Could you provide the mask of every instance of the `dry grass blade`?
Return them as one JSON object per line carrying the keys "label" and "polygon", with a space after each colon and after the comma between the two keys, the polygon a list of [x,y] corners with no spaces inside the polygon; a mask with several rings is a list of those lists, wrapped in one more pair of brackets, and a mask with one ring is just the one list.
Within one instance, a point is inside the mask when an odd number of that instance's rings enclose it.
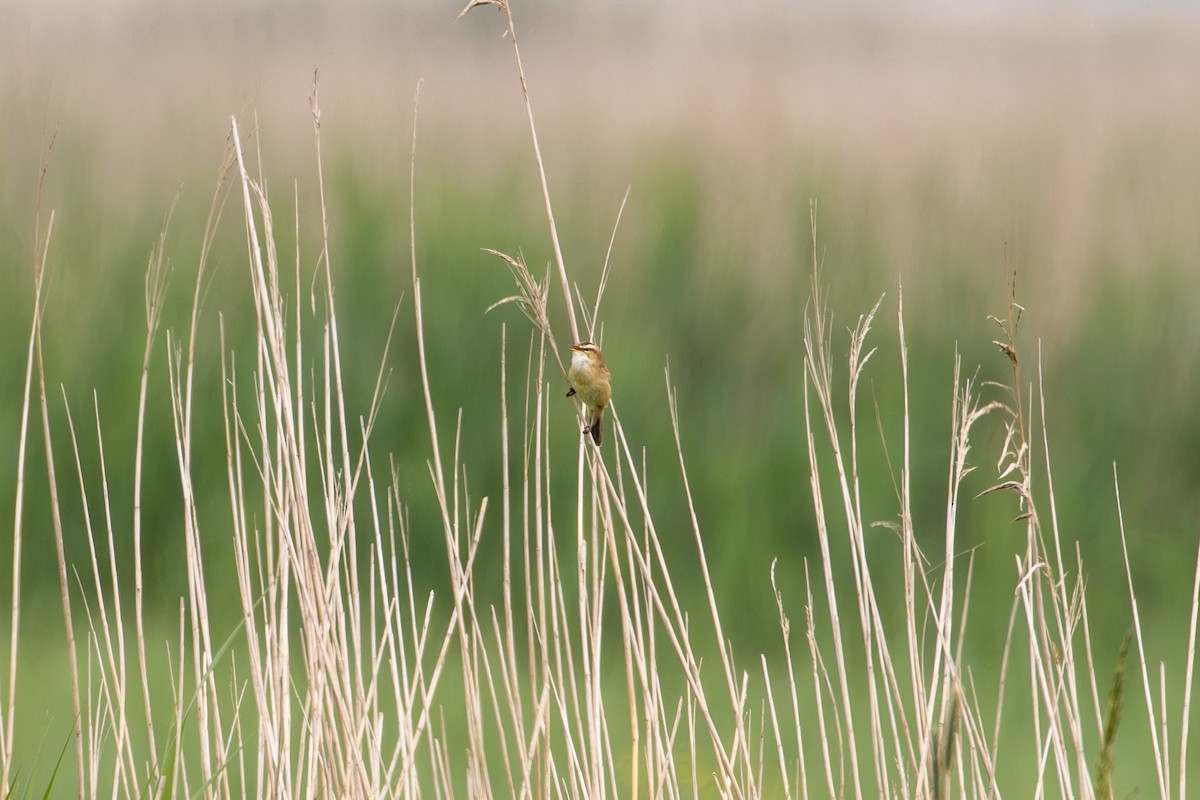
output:
{"label": "dry grass blade", "polygon": [[590,341],[598,342],[595,329],[599,315],[599,308],[607,286],[611,271],[612,263],[612,253],[621,219],[629,198],[630,189],[627,188],[618,210],[609,242],[594,302],[590,312],[577,283],[575,287],[576,294],[588,333],[586,338]]}
{"label": "dry grass blade", "polygon": [[[86,773],[83,738],[80,726],[83,721],[79,670],[67,563],[52,441],[52,435],[46,388],[40,305],[35,312],[34,336],[39,398],[42,417],[43,441],[45,448],[49,502],[57,563],[60,593],[66,635],[71,681],[71,693],[74,716],[72,736],[75,740],[76,761],[81,787]],[[37,287],[35,295],[41,297],[41,282],[45,274],[47,256],[54,220],[52,211],[41,251],[40,261],[35,280]]]}
{"label": "dry grass blade", "polygon": [[35,245],[33,265],[33,312],[29,332],[21,407],[21,420],[17,451],[16,479],[12,547],[12,589],[10,611],[10,628],[8,684],[3,725],[0,729],[0,791],[5,791],[12,785],[13,753],[16,709],[22,581],[21,576],[24,523],[26,464],[28,449],[29,415],[33,384],[33,371],[35,363],[40,363],[40,334],[43,308],[46,300],[43,291],[46,268],[46,254],[54,218],[53,212],[45,233],[46,248],[42,246],[41,207],[49,159],[56,137],[52,137],[41,167],[35,205]]}
{"label": "dry grass blade", "polygon": [[539,141],[528,85],[524,71],[513,16],[507,0],[472,0],[459,17],[479,5],[497,5],[505,15],[507,23],[507,34],[512,44],[517,75],[521,88],[542,193],[542,197],[561,290],[573,343],[580,340],[574,305],[571,299],[570,283],[557,229],[546,172]]}
{"label": "dry grass blade", "polygon": [[1168,796],[1168,787],[1165,754],[1160,746],[1159,735],[1150,683],[1150,672],[1146,654],[1138,603],[1133,584],[1132,569],[1129,559],[1116,465],[1114,463],[1113,468],[1114,491],[1117,499],[1118,524],[1125,563],[1128,589],[1132,606],[1133,631],[1138,649],[1139,663],[1141,669],[1144,694],[1146,702],[1153,753],[1160,794],[1164,798]]}
{"label": "dry grass blade", "polygon": [[1184,683],[1184,690],[1181,716],[1179,793],[1179,797],[1186,797],[1187,773],[1189,762],[1187,757],[1191,703],[1195,662],[1197,625],[1200,618],[1200,546],[1198,547],[1196,568],[1194,573]]}
{"label": "dry grass blade", "polygon": [[507,4],[506,0],[471,0],[456,17],[455,24],[459,21],[471,11],[477,7],[491,5],[499,7],[503,11],[507,11]]}

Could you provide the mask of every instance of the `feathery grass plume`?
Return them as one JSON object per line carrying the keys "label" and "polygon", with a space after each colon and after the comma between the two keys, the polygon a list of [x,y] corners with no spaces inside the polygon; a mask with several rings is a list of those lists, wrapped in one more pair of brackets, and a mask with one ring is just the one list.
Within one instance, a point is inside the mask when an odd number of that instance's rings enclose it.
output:
{"label": "feathery grass plume", "polygon": [[532,276],[520,254],[515,258],[491,248],[481,248],[486,252],[501,259],[508,267],[517,285],[519,294],[505,297],[488,306],[487,312],[510,303],[516,304],[521,311],[547,339],[553,341],[553,337],[547,311],[547,290],[549,279],[549,274],[540,282]]}
{"label": "feathery grass plume", "polygon": [[1119,728],[1124,688],[1124,665],[1132,637],[1132,629],[1126,631],[1121,645],[1113,675],[1112,685],[1108,696],[1101,750],[1097,765],[1096,795],[1101,800],[1109,800],[1113,797],[1112,790],[1113,757],[1116,737]]}

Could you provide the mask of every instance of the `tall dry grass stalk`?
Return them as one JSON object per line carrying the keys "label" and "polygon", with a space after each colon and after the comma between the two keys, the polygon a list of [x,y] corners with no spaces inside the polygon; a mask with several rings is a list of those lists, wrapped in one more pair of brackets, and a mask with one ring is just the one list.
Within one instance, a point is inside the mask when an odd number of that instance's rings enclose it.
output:
{"label": "tall dry grass stalk", "polygon": [[[515,301],[533,324],[525,373],[513,389],[507,330],[498,341],[500,520],[490,495],[473,495],[460,454],[462,438],[488,435],[455,419],[451,436],[427,360],[414,179],[410,178],[411,278],[418,361],[430,443],[428,470],[446,556],[447,592],[417,597],[412,536],[397,474],[370,446],[388,378],[386,347],[366,413],[355,418],[344,381],[335,287],[339,268],[330,239],[320,141],[321,110],[314,87],[312,105],[323,235],[311,313],[303,313],[302,257],[287,268],[276,246],[276,217],[234,121],[200,257],[188,332],[165,334],[186,568],[176,637],[164,652],[145,625],[140,501],[147,385],[167,284],[163,231],[146,274],[146,338],[134,441],[133,553],[116,550],[99,406],[95,412],[100,464],[84,462],[68,404],[68,428],[85,514],[86,554],[65,552],[52,462],[49,478],[75,711],[76,790],[80,797],[649,797],[1000,797],[1034,784],[1037,796],[1094,797],[1120,775],[1116,713],[1102,714],[1080,550],[1067,562],[1055,507],[1043,393],[1021,375],[1016,298],[998,324],[1013,378],[1005,386],[981,385],[955,364],[944,521],[936,553],[921,550],[912,512],[907,349],[902,291],[895,305],[903,395],[884,399],[902,407],[893,527],[901,544],[898,564],[870,555],[860,473],[860,386],[877,351],[870,343],[882,299],[849,330],[849,360],[842,364],[814,243],[813,294],[802,330],[806,448],[820,557],[799,575],[770,574],[784,652],[781,660],[733,652],[689,484],[677,401],[666,373],[669,409],[698,568],[669,562],[651,506],[646,454],[628,441],[614,409],[611,454],[580,438],[574,457],[574,504],[554,504],[572,457],[551,446],[551,427],[566,411],[552,366],[562,345],[548,314],[549,276],[537,281],[522,260],[499,254],[517,279]],[[997,687],[977,686],[965,643],[974,556],[960,544],[959,516],[976,427],[998,420],[1006,432],[992,491],[1011,493],[1026,543],[1014,563],[1009,630]],[[231,175],[242,210],[255,325],[252,346],[236,351],[201,325],[207,254],[223,208],[225,175]],[[1166,666],[1152,674],[1129,577],[1139,667],[1151,723],[1159,797],[1184,796],[1197,601],[1194,591],[1181,717],[1166,704]],[[211,519],[197,490],[193,426],[196,352],[220,346],[228,519]],[[11,638],[2,745],[4,794],[20,794],[13,757],[18,659],[25,424],[19,450]],[[509,9],[503,10],[521,81],[572,340],[580,335]],[[46,453],[52,450],[40,325],[47,248],[39,247],[25,396],[27,413],[36,362]],[[482,538],[503,538],[500,593],[487,596],[475,578]],[[212,593],[236,587],[241,619],[228,626],[212,614]],[[1007,750],[1024,747],[1037,767],[1034,776],[1006,774]],[[590,311],[579,288],[573,293],[591,335],[601,314],[602,278]],[[131,629],[119,603],[132,561],[135,614]],[[231,548],[234,575],[211,574],[211,552]],[[103,530],[86,509],[87,489],[98,486],[104,501]],[[1029,706],[1029,729],[1003,722],[1014,702]],[[899,596],[875,578],[884,568],[903,574]],[[1179,720],[1178,771],[1170,771],[1168,735]],[[790,607],[803,613],[804,645],[795,649]],[[149,674],[169,673],[170,697],[155,696]],[[687,607],[678,588],[698,583],[702,607]],[[77,642],[71,632],[82,601],[88,636]],[[1038,464],[1044,466],[1047,492],[1034,489]],[[125,643],[138,644],[134,677]],[[414,113],[412,172],[419,165]]]}

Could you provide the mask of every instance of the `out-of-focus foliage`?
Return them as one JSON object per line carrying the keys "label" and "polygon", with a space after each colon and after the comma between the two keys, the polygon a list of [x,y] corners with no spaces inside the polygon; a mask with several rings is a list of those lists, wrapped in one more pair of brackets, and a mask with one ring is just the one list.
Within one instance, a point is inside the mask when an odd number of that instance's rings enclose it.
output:
{"label": "out-of-focus foliage", "polygon": [[[836,337],[883,294],[858,414],[866,507],[891,524],[903,411],[895,317],[903,282],[918,538],[937,543],[944,517],[953,358],[980,381],[1011,379],[987,314],[1004,314],[1012,274],[1022,306],[1023,380],[1044,380],[1057,505],[1067,542],[1078,538],[1088,570],[1106,585],[1122,580],[1111,464],[1118,463],[1134,572],[1147,620],[1179,620],[1194,560],[1200,480],[1197,329],[1200,108],[1194,94],[1160,78],[1197,73],[1182,33],[1146,33],[1157,45],[1073,28],[1035,34],[1015,24],[997,32],[840,22],[749,23],[735,31],[663,31],[663,21],[604,18],[582,22],[530,17],[522,40],[567,266],[590,305],[624,190],[631,194],[616,237],[600,323],[618,414],[630,444],[644,445],[655,522],[682,562],[695,557],[669,421],[664,366],[678,392],[683,446],[708,556],[739,648],[772,652],[781,645],[767,574],[772,560],[795,602],[815,543],[805,439],[801,333],[814,262],[810,215],[816,205],[816,259],[834,300]],[[424,77],[415,180],[416,239],[435,403],[445,416],[461,407],[461,446],[473,495],[499,495],[499,334],[506,329],[512,443],[521,448],[531,327],[511,306],[484,311],[514,290],[504,266],[481,247],[522,255],[536,275],[552,258],[517,86],[499,28],[478,12],[456,27],[426,10],[410,25],[381,8],[355,15],[211,17],[191,30],[169,15],[140,27],[124,17],[91,31],[29,12],[22,29],[45,47],[3,47],[4,158],[0,162],[0,366],[7,378],[0,393],[0,518],[11,519],[31,297],[37,164],[56,130],[40,212],[43,230],[54,213],[45,319],[47,383],[70,557],[84,548],[81,507],[59,386],[64,387],[86,463],[98,463],[92,391],[99,405],[117,549],[129,550],[135,410],[144,336],[143,269],[176,190],[181,194],[166,240],[173,271],[164,327],[185,347],[197,259],[231,113],[256,132],[284,264],[298,265],[299,285],[284,286],[306,326],[320,297],[320,216],[308,95],[313,64],[321,69],[322,136],[334,282],[351,416],[366,413],[395,307],[401,312],[385,365],[387,393],[372,441],[379,472],[394,461],[410,521],[414,561],[428,563],[427,586],[444,587],[444,555],[425,463],[430,451],[417,376],[408,252],[408,173],[413,85]],[[221,329],[244,391],[251,383],[254,356],[240,348],[252,323],[240,196],[226,194],[200,313],[194,459],[212,464],[209,482],[198,484],[207,537],[218,542],[227,512],[220,374]],[[144,513],[150,594],[175,615],[183,549],[164,336],[151,364]],[[39,425],[32,426],[23,575],[30,614],[53,619],[56,585]],[[992,494],[961,509],[963,546],[978,546],[975,584],[1010,583],[1020,539],[1013,499]],[[573,497],[576,423],[556,373],[547,378],[563,498]],[[973,454],[977,491],[991,484],[1003,432],[998,419]],[[1113,653],[1125,630],[1106,630],[1098,609],[1125,609],[1121,592],[1092,592],[1094,633]],[[1007,607],[972,610],[981,640],[994,641],[1007,625]],[[721,66],[665,67],[698,41]],[[551,307],[560,349],[569,342],[559,292],[552,286]],[[882,555],[896,551],[895,535],[884,526],[869,531]],[[122,58],[93,67],[90,58],[123,41]],[[495,517],[482,545],[484,557],[500,546]],[[453,446],[453,418],[444,417],[442,447]],[[1,570],[0,596],[9,597],[11,573]],[[568,527],[574,507],[564,502],[556,510]],[[145,68],[169,89],[136,76]],[[101,496],[89,486],[94,521]]]}

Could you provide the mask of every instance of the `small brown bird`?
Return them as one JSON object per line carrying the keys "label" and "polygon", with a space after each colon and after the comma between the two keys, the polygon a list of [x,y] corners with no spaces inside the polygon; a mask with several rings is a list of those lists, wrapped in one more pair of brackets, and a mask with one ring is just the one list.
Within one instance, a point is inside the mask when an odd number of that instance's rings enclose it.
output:
{"label": "small brown bird", "polygon": [[567,374],[569,387],[566,397],[578,395],[587,410],[587,425],[582,432],[590,433],[597,447],[602,443],[602,418],[604,410],[611,398],[610,374],[598,347],[591,342],[586,341],[571,345],[572,359]]}

